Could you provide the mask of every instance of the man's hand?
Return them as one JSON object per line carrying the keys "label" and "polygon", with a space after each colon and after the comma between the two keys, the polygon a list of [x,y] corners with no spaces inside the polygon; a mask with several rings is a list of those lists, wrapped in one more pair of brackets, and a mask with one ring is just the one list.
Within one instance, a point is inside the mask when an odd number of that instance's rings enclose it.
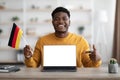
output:
{"label": "man's hand", "polygon": [[89,55],[91,60],[93,61],[97,61],[101,60],[101,58],[99,54],[98,54],[94,45],[93,46],[93,51],[86,51],[86,53],[91,53]]}
{"label": "man's hand", "polygon": [[32,48],[28,45],[27,44],[24,48],[24,54],[25,58],[31,58],[32,56],[32,51],[33,53]]}

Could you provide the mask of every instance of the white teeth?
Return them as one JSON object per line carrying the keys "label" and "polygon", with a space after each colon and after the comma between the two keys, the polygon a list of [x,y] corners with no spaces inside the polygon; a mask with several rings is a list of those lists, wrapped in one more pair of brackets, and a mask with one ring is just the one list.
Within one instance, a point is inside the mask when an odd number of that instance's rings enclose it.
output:
{"label": "white teeth", "polygon": [[59,27],[63,27],[65,25],[58,25]]}

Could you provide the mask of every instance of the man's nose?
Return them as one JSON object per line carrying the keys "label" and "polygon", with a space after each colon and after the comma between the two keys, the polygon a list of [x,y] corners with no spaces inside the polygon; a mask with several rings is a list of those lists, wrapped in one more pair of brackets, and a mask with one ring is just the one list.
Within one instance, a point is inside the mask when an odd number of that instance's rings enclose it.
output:
{"label": "man's nose", "polygon": [[64,22],[61,18],[59,21],[60,25],[61,24]]}

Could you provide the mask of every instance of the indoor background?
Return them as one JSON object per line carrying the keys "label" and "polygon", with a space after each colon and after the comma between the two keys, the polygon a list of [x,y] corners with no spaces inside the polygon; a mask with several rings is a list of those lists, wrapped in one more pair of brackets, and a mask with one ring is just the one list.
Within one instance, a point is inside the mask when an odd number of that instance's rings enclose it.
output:
{"label": "indoor background", "polygon": [[[27,41],[28,44],[34,49],[34,48],[36,41],[39,37],[49,33],[53,32],[54,30],[51,23],[51,14],[52,10],[56,8],[57,6],[61,6],[65,7],[69,9],[71,13],[71,23],[69,31],[77,34],[82,35],[86,38],[90,45],[96,44],[95,45],[99,54],[101,55],[103,63],[108,63],[108,62],[112,56],[113,52],[112,53],[113,48],[114,26],[115,16],[115,12],[116,0],[0,0],[0,63],[22,63],[24,58],[22,50],[26,43],[25,44],[24,39]],[[21,40],[20,50],[19,48],[18,50],[8,47],[8,42],[11,30],[13,23],[16,23],[24,32],[24,37],[25,38]]]}

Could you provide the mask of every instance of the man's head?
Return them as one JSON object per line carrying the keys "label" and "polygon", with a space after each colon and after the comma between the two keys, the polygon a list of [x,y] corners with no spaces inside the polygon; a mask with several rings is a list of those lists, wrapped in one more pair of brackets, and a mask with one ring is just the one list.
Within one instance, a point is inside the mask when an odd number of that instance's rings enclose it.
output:
{"label": "man's head", "polygon": [[67,14],[70,19],[70,13],[66,8],[62,7],[58,7],[54,10],[53,11],[51,15],[52,17],[53,18],[55,14],[59,12],[63,12],[67,13]]}
{"label": "man's head", "polygon": [[56,34],[61,34],[62,33],[66,34],[68,32],[68,28],[70,25],[70,13],[66,8],[62,7],[58,7],[52,12],[51,16],[52,14],[52,21],[55,31]]}

